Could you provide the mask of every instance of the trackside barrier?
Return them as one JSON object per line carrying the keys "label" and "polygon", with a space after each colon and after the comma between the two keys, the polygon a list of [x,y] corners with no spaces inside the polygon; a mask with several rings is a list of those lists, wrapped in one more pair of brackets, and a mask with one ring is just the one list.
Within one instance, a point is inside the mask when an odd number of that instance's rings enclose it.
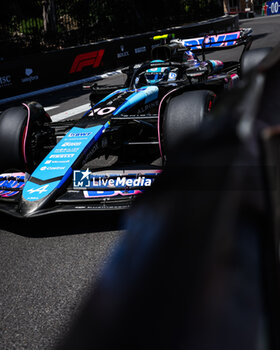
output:
{"label": "trackside barrier", "polygon": [[148,60],[153,43],[150,38],[161,33],[173,33],[179,38],[188,38],[201,36],[207,33],[216,35],[220,33],[239,30],[239,25],[238,16],[224,16],[219,18],[198,23],[148,33],[113,39],[82,46],[44,53],[29,55],[8,60],[4,57],[0,57],[0,102],[5,98],[61,84],[77,81],[91,76]]}
{"label": "trackside barrier", "polygon": [[268,1],[263,4],[262,9],[262,15],[266,15],[269,16],[273,15],[280,14],[280,2],[279,0],[275,0],[273,1]]}

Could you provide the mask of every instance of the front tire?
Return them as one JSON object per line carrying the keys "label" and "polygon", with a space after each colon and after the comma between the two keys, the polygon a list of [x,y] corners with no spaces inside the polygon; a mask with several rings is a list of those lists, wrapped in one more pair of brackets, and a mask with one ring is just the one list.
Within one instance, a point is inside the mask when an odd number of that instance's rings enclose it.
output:
{"label": "front tire", "polygon": [[50,140],[52,133],[50,126],[48,125],[51,120],[41,105],[35,102],[30,103],[21,105],[21,106],[9,108],[0,115],[0,171],[25,171],[32,172],[38,162],[42,160],[44,155],[43,148]]}

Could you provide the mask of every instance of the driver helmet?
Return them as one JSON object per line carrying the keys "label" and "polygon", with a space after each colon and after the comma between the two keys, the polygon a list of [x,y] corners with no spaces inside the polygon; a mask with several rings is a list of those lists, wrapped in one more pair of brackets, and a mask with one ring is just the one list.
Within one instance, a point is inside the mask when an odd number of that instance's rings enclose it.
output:
{"label": "driver helmet", "polygon": [[[170,67],[158,67],[154,68],[151,68],[145,71],[145,78],[148,84],[156,84],[160,82],[160,81],[167,80],[170,72]],[[153,63],[164,63],[164,61],[162,60],[154,60],[150,62]]]}

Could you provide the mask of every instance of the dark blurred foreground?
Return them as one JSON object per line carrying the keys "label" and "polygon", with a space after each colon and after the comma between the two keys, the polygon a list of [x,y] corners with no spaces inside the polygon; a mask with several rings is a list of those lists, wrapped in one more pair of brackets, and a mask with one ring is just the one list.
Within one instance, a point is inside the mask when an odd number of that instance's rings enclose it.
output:
{"label": "dark blurred foreground", "polygon": [[[206,123],[177,146],[164,172],[150,192],[143,196],[127,218],[128,232],[111,259],[79,318],[75,322],[69,335],[59,349],[197,349],[218,350],[279,349],[280,300],[279,235],[279,194],[280,104],[279,94],[280,70],[280,47],[276,47],[266,58],[215,110],[213,122]],[[204,188],[208,167],[221,169],[211,180],[211,189]],[[195,189],[186,188],[185,183],[192,183]],[[245,171],[234,171],[243,166]],[[254,168],[254,177],[248,169]],[[178,169],[185,173],[178,176]],[[200,171],[202,165],[205,169],[204,173]],[[190,172],[184,170],[191,168]]]}

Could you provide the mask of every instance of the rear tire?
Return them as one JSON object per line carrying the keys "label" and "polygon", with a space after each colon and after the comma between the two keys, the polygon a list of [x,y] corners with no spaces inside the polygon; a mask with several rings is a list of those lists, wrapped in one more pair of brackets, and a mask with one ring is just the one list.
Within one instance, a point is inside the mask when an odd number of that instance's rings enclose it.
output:
{"label": "rear tire", "polygon": [[170,152],[171,149],[183,138],[190,132],[196,129],[202,122],[208,113],[209,113],[215,98],[215,94],[213,92],[206,90],[199,90],[197,91],[191,91],[185,92],[180,95],[171,98],[167,104],[163,114],[163,118],[162,133],[163,137],[162,142],[162,148],[165,154]]}

